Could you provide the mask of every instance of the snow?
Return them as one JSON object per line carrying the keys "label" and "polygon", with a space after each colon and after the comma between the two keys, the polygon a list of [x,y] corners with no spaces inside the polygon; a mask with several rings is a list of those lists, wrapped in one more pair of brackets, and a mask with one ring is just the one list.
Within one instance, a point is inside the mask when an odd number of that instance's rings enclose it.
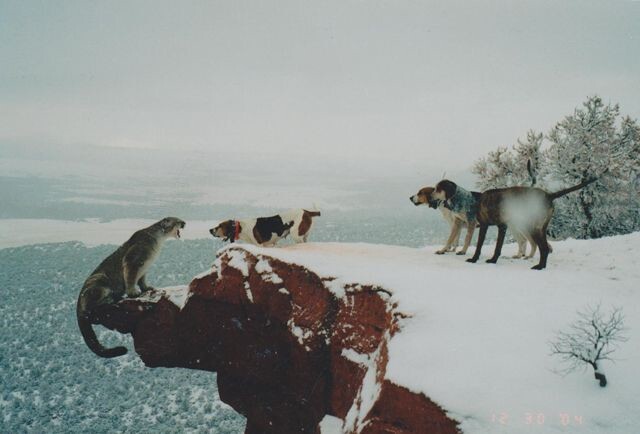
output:
{"label": "snow", "polygon": [[229,258],[227,265],[240,271],[244,277],[248,277],[249,275],[248,263],[246,261],[246,255],[241,251],[233,249],[227,249],[227,255]]}
{"label": "snow", "polygon": [[181,310],[183,309],[191,294],[190,293],[188,286],[181,285],[181,286],[166,287],[151,291],[146,292],[135,299],[141,301],[157,303],[162,298],[164,298],[171,302]]}
{"label": "snow", "polygon": [[[507,245],[498,264],[469,264],[456,255],[434,255],[437,246],[422,249],[366,244],[311,243],[275,248],[263,248],[246,245],[235,247],[304,266],[323,277],[337,277],[337,281],[379,285],[392,292],[391,302],[398,302],[398,310],[412,316],[402,321],[402,330],[390,339],[386,378],[413,391],[423,393],[443,407],[465,433],[557,432],[577,427],[584,434],[637,432],[640,422],[640,363],[639,331],[640,327],[640,233],[594,240],[571,240],[556,242],[546,271],[528,270],[537,260],[510,259],[511,250],[517,250],[516,245]],[[605,311],[611,306],[622,306],[629,338],[613,355],[617,363],[603,362],[609,382],[607,388],[600,388],[591,371],[575,372],[563,377],[554,372],[559,368],[558,360],[550,356],[549,342],[576,319],[576,311],[601,303]],[[375,386],[365,384],[363,392],[375,397]],[[492,253],[493,246],[486,246],[484,260]],[[350,360],[362,358],[347,354]],[[359,418],[352,415],[350,424]]]}
{"label": "snow", "polygon": [[319,425],[320,430],[321,434],[334,434],[342,432],[343,420],[339,418],[330,415],[326,415],[321,421]]}
{"label": "snow", "polygon": [[[0,219],[0,249],[5,248],[40,243],[47,243],[64,242],[72,240],[79,241],[89,247],[104,244],[122,244],[136,231],[154,223],[158,220],[136,219],[119,219],[106,222],[102,222],[96,219],[88,219],[75,221],[47,219]],[[185,228],[181,230],[181,239],[206,239],[211,237],[208,230],[216,225],[211,221],[188,221]]]}
{"label": "snow", "polygon": [[163,288],[164,296],[181,310],[183,309],[190,296],[189,288],[185,286],[178,286],[174,287]]}
{"label": "snow", "polygon": [[[293,319],[290,319],[287,324],[292,335],[296,337],[300,345],[305,345],[306,340],[312,337],[313,333],[311,330],[296,325]],[[309,347],[305,347],[308,351],[309,351]]]}
{"label": "snow", "polygon": [[278,275],[274,273],[272,268],[268,261],[264,257],[260,257],[254,268],[261,276],[264,281],[269,282],[276,284],[284,283],[283,281]]}
{"label": "snow", "polygon": [[253,297],[253,296],[249,283],[245,281],[244,284],[245,292],[247,297],[252,304],[254,302]]}
{"label": "snow", "polygon": [[387,344],[390,338],[389,330],[383,337],[382,342],[375,351],[365,357],[358,357],[348,353],[348,357],[354,358],[367,369],[361,386],[355,399],[345,418],[343,431],[360,433],[366,424],[366,417],[373,407],[379,397],[381,391],[382,385],[378,380],[381,376],[381,365],[380,360],[382,347]]}

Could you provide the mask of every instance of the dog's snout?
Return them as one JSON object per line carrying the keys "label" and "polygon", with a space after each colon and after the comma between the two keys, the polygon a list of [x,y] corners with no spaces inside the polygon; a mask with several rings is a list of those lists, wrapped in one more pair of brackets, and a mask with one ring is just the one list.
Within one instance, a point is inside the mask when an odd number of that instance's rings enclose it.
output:
{"label": "dog's snout", "polygon": [[214,233],[214,229],[213,228],[209,230],[209,233],[212,235],[216,235]]}

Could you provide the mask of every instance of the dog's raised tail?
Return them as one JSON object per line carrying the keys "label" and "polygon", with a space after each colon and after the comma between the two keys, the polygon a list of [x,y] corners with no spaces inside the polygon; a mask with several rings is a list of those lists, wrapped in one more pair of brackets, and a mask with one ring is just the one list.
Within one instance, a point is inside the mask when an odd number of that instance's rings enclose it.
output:
{"label": "dog's raised tail", "polygon": [[533,187],[535,186],[537,182],[537,178],[535,174],[533,172],[531,165],[531,159],[528,159],[527,164],[527,170],[529,175],[531,179],[531,186]]}
{"label": "dog's raised tail", "polygon": [[127,353],[127,349],[121,346],[112,348],[106,348],[100,344],[89,320],[81,310],[79,303],[77,313],[77,319],[79,328],[82,335],[87,346],[97,355],[104,358],[111,358],[123,355]]}
{"label": "dog's raised tail", "polygon": [[554,200],[567,194],[577,190],[581,189],[590,184],[594,182],[599,178],[593,177],[576,185],[553,193],[548,193],[549,200]]}
{"label": "dog's raised tail", "polygon": [[308,215],[312,217],[321,216],[321,212],[318,210],[313,211],[305,210],[303,211],[308,214]]}

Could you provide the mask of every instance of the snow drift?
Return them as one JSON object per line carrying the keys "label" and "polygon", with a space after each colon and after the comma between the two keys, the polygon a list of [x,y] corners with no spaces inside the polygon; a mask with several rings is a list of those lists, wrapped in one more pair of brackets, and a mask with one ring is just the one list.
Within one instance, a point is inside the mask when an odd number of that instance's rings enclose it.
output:
{"label": "snow drift", "polygon": [[[629,433],[640,427],[638,386],[640,347],[633,331],[640,326],[639,307],[640,269],[635,251],[640,247],[640,233],[606,239],[555,243],[548,270],[541,273],[531,272],[526,261],[503,259],[498,265],[465,263],[463,257],[434,255],[431,248],[421,249],[363,244],[313,243],[268,249],[237,244],[219,251],[212,269],[195,278],[188,287],[167,289],[122,302],[99,313],[95,319],[110,328],[133,334],[136,351],[148,366],[183,367],[216,371],[221,399],[247,417],[247,433],[327,432],[364,433],[534,432]],[[617,353],[619,362],[605,366],[611,384],[602,391],[587,372],[561,377],[555,373],[556,361],[549,356],[549,341],[573,320],[577,309],[599,303],[624,307],[630,339]]]}

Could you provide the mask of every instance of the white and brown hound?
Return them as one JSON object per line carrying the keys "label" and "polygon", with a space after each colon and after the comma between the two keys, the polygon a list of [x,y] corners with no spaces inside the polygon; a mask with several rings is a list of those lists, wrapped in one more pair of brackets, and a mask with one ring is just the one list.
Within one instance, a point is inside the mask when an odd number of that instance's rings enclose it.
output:
{"label": "white and brown hound", "polygon": [[269,217],[260,217],[252,219],[238,220],[225,220],[209,231],[214,237],[221,238],[225,241],[234,242],[240,240],[251,244],[268,247],[273,246],[281,239],[285,238],[291,234],[293,239],[296,243],[307,241],[309,232],[313,223],[313,217],[320,216],[320,211],[310,211],[302,209],[294,209]]}
{"label": "white and brown hound", "polygon": [[471,222],[472,226],[470,235],[469,222],[467,216],[455,212],[445,205],[445,201],[436,199],[432,196],[435,191],[435,187],[424,187],[416,194],[410,197],[411,202],[416,206],[423,205],[427,205],[431,208],[440,210],[444,218],[450,225],[450,234],[444,247],[434,253],[441,254],[454,251],[457,249],[461,232],[463,226],[467,227],[467,235],[463,248],[456,254],[461,255],[465,255],[468,248],[475,228],[475,220]]}

